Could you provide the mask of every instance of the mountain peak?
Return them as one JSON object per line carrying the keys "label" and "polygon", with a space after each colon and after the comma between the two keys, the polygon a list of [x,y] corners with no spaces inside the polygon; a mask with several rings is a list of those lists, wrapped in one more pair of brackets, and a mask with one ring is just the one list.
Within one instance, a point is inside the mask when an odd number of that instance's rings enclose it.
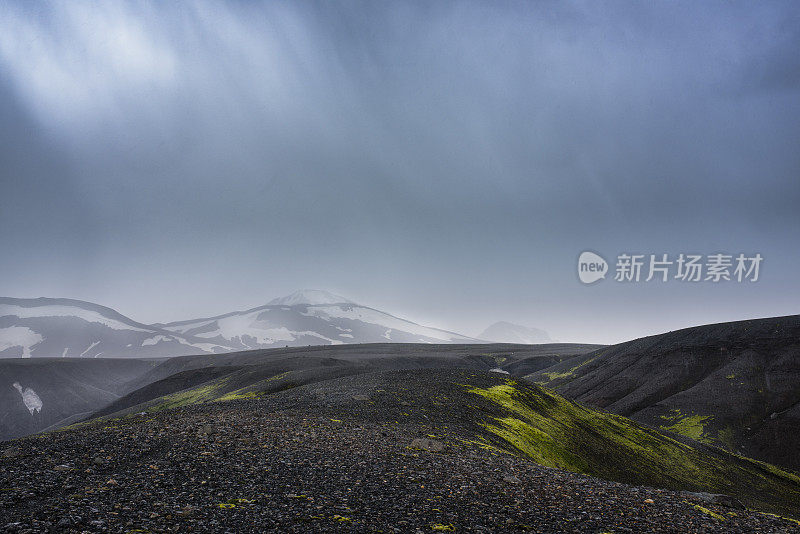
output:
{"label": "mountain peak", "polygon": [[287,296],[276,298],[268,302],[268,305],[282,305],[286,306],[301,305],[337,304],[342,303],[356,304],[355,303],[343,297],[322,290],[304,289],[295,292]]}

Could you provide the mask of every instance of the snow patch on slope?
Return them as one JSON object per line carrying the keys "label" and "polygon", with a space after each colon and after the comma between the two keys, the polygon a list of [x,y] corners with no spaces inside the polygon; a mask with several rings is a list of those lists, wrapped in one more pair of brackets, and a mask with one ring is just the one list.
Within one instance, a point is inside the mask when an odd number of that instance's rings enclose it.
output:
{"label": "snow patch on slope", "polygon": [[94,342],[84,351],[80,354],[80,357],[82,357],[88,353],[89,351],[100,343],[100,341],[95,341],[97,342]]}
{"label": "snow patch on slope", "polygon": [[156,335],[156,336],[146,339],[140,344],[143,346],[149,346],[156,345],[163,342],[176,342],[181,344],[199,349],[201,351],[210,353],[221,352],[226,352],[230,350],[230,348],[220,346],[216,344],[208,343],[192,343],[179,337],[175,337],[160,335]]}
{"label": "snow patch on slope", "polygon": [[0,352],[10,348],[18,346],[22,347],[23,351],[22,358],[31,358],[31,348],[37,344],[43,341],[43,337],[29,328],[25,327],[14,326],[0,329]]}
{"label": "snow patch on slope", "polygon": [[155,345],[162,341],[166,342],[174,340],[170,338],[162,335],[157,335],[150,338],[145,339],[141,344],[143,346]]}
{"label": "snow patch on slope", "polygon": [[43,404],[40,398],[32,388],[24,388],[17,382],[11,384],[18,392],[21,396],[24,404],[32,416],[34,412],[40,413],[43,406]]}
{"label": "snow patch on slope", "polygon": [[311,336],[333,344],[341,344],[341,340],[331,339],[313,331],[296,331],[262,320],[258,320],[258,316],[262,314],[262,309],[253,312],[240,315],[235,315],[218,319],[215,330],[196,334],[195,337],[211,339],[219,337],[232,342],[239,342],[246,346],[269,345],[284,342],[295,342],[299,336]]}
{"label": "snow patch on slope", "polygon": [[459,336],[448,332],[422,326],[412,322],[397,318],[385,313],[369,308],[358,306],[309,306],[303,315],[317,317],[327,321],[333,318],[340,318],[360,321],[381,326],[388,329],[384,337],[390,334],[390,330],[395,330],[447,342],[458,339],[464,339]]}
{"label": "snow patch on slope", "polygon": [[188,331],[197,328],[203,327],[211,324],[215,321],[213,320],[204,320],[177,325],[165,325],[163,328],[170,331],[182,334],[184,334]]}

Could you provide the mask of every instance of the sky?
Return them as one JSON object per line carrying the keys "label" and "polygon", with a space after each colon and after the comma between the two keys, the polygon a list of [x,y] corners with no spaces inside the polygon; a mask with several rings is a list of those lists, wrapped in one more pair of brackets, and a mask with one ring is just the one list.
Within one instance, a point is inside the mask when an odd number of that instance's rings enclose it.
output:
{"label": "sky", "polygon": [[[323,289],[418,322],[473,336],[499,319],[544,329],[561,341],[610,343],[698,324],[800,313],[800,5],[796,2],[243,2],[109,2],[8,0],[0,8],[0,296],[69,297],[104,304],[140,322],[166,322],[250,308],[302,288]],[[621,254],[762,254],[758,281],[614,281],[615,260]],[[577,256],[588,249],[608,260],[610,275],[592,285],[579,282]]]}

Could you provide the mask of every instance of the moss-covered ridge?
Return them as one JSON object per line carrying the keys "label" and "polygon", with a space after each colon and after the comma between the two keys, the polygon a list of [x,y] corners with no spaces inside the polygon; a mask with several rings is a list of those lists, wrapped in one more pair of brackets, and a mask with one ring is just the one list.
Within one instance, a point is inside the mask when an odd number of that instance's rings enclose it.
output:
{"label": "moss-covered ridge", "polygon": [[205,383],[201,385],[157,398],[144,405],[137,406],[136,410],[158,411],[205,403],[230,401],[257,398],[281,391],[293,388],[311,381],[309,375],[313,376],[313,370],[288,371],[264,377],[257,369],[249,369],[245,368],[231,374]]}
{"label": "moss-covered ridge", "polygon": [[702,491],[735,495],[748,505],[756,508],[780,511],[797,517],[800,500],[800,477],[767,464],[732,454],[723,450],[688,441],[683,442],[619,416],[584,407],[539,387],[508,380],[505,384],[486,387],[466,386],[467,391],[489,402],[489,416],[479,424],[490,433],[485,445],[523,454],[543,465],[627,483],[683,490]]}
{"label": "moss-covered ridge", "polygon": [[285,372],[250,383],[242,387],[238,387],[242,382],[243,377],[251,373],[248,369],[209,382],[199,386],[161,397],[151,404],[150,410],[155,411],[165,409],[169,409],[196,404],[210,402],[219,402],[255,398],[271,393],[297,386],[297,381],[289,378],[290,372]]}

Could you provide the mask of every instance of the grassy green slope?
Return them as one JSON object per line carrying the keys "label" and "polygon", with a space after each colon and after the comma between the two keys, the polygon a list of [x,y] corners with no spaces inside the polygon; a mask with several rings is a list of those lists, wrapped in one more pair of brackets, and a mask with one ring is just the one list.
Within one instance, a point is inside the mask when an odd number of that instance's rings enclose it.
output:
{"label": "grassy green slope", "polygon": [[795,514],[800,500],[800,477],[771,465],[736,455],[720,449],[689,441],[682,442],[624,417],[587,408],[539,387],[509,380],[504,384],[485,388],[466,386],[468,391],[493,405],[493,409],[501,413],[485,417],[481,424],[496,439],[482,440],[484,445],[521,453],[544,465],[622,482],[666,488],[736,495],[748,505],[759,508],[773,508]]}

